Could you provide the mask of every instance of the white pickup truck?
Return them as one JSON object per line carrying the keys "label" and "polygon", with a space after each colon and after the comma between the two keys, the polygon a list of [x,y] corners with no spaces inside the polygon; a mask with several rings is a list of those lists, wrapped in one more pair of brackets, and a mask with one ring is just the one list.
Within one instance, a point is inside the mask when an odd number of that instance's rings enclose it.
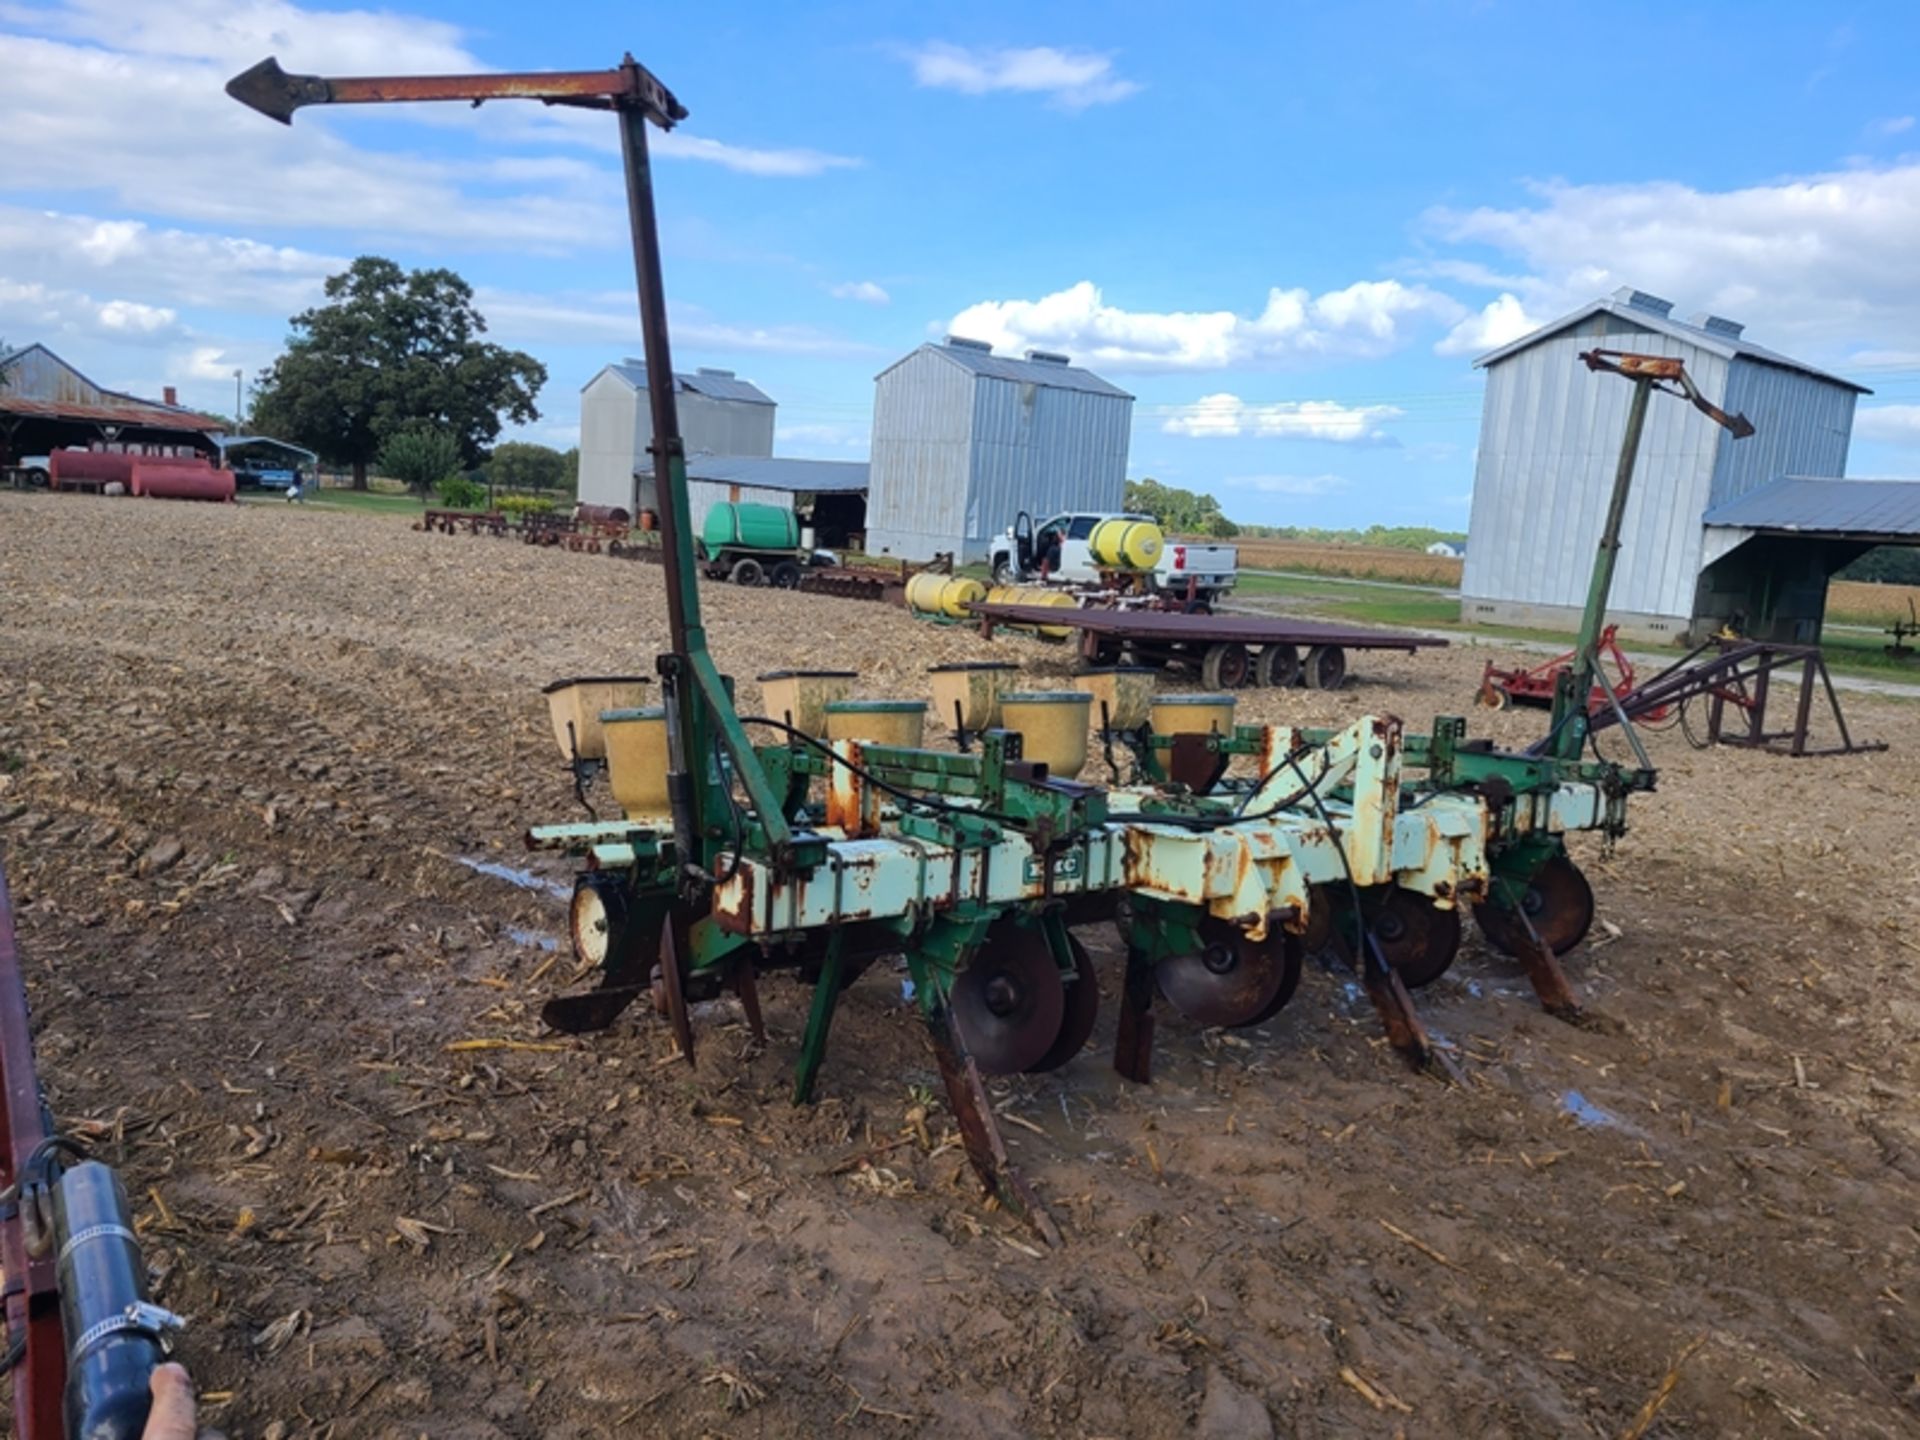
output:
{"label": "white pickup truck", "polygon": [[[1153,521],[1153,516],[1116,512],[1086,512],[1058,514],[1037,523],[1023,511],[1012,527],[992,541],[989,554],[993,577],[998,585],[1036,582],[1082,584],[1098,582],[1102,576],[1090,553],[1089,538],[1098,524],[1109,519]],[[1155,593],[1184,598],[1205,606],[1232,589],[1237,580],[1237,550],[1231,545],[1189,543],[1169,537],[1149,582]],[[1051,557],[1057,541],[1057,561]]]}

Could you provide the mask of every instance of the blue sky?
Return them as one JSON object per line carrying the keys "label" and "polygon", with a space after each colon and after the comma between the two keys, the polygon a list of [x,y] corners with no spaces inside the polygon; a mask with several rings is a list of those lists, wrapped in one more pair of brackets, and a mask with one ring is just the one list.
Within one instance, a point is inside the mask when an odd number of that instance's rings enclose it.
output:
{"label": "blue sky", "polygon": [[1060,348],[1138,395],[1130,472],[1214,492],[1236,519],[1294,524],[1465,523],[1481,394],[1471,356],[1625,283],[1747,322],[1752,338],[1871,385],[1854,438],[1853,474],[1920,475],[1920,12],[1910,5],[1420,3],[1328,5],[791,5],[409,4],[386,10],[215,0],[0,0],[7,159],[0,171],[0,336],[46,342],[104,383],[231,410],[234,368],[257,371],[326,275],[360,252],[456,268],[475,283],[495,337],[545,360],[551,375],[528,439],[573,444],[581,384],[638,344],[612,123],[606,117],[509,106],[305,111],[288,132],[226,100],[223,79],[271,52],[291,71],[346,74],[607,66],[630,47],[693,111],[657,149],[677,362],[736,368],[779,400],[782,453],[857,459],[865,454],[874,373],[916,344],[954,329],[1008,348]]}

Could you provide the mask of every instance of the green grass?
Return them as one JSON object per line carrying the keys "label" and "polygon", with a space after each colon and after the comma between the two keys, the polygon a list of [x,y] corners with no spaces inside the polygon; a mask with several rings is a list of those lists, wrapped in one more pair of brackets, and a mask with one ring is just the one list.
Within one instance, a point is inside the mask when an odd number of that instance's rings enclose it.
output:
{"label": "green grass", "polygon": [[[1242,577],[1235,593],[1244,596],[1277,596],[1298,602],[1294,609],[1321,617],[1390,626],[1444,630],[1488,638],[1535,642],[1572,648],[1572,633],[1462,623],[1457,600],[1361,581],[1249,575]],[[1831,672],[1869,678],[1920,683],[1920,659],[1897,660],[1885,654],[1883,638],[1828,630],[1821,644]],[[1650,646],[1628,646],[1639,653],[1654,653]]]}

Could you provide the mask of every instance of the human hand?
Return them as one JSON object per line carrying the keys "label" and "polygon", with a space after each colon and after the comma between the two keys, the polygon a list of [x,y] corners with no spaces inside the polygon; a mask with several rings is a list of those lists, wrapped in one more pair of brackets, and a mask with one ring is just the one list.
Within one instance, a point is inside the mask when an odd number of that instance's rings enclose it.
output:
{"label": "human hand", "polygon": [[156,1368],[151,1375],[150,1384],[153,1401],[148,1420],[140,1440],[197,1440],[197,1408],[192,1381],[184,1367],[176,1363],[167,1363]]}

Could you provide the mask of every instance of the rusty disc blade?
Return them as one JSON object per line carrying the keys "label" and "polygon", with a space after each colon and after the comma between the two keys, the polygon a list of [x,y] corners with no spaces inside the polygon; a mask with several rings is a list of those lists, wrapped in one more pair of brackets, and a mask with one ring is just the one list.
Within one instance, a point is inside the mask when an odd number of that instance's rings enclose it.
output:
{"label": "rusty disc blade", "polygon": [[[1515,899],[1533,928],[1556,956],[1566,954],[1585,937],[1594,918],[1595,903],[1591,887],[1578,867],[1563,853],[1547,861]],[[1513,909],[1504,908],[1494,899],[1474,906],[1475,919],[1487,941],[1508,956],[1520,956],[1527,940],[1526,929]]]}
{"label": "rusty disc blade", "polygon": [[1457,909],[1441,909],[1419,893],[1395,886],[1370,914],[1371,928],[1385,958],[1408,989],[1418,989],[1438,979],[1449,968],[1458,951],[1461,937],[1461,923]]}
{"label": "rusty disc blade", "polygon": [[1279,947],[1282,970],[1282,983],[1274,998],[1261,1012],[1245,1023],[1250,1026],[1265,1023],[1279,1013],[1296,993],[1302,973],[1304,956],[1309,948],[1304,938],[1277,930],[1270,934],[1268,944]]}
{"label": "rusty disc blade", "polygon": [[1083,1049],[1092,1035],[1099,1009],[1100,995],[1090,955],[1078,939],[1069,934],[1068,941],[1074,964],[1074,977],[1065,986],[1063,1019],[1058,1036],[1040,1060],[1027,1068],[1033,1072],[1047,1072],[1064,1065]]}
{"label": "rusty disc blade", "polygon": [[1280,993],[1288,977],[1284,946],[1276,941],[1252,942],[1242,929],[1213,919],[1201,926],[1199,950],[1159,960],[1154,971],[1162,995],[1187,1017],[1203,1025],[1233,1027],[1255,1023]]}
{"label": "rusty disc blade", "polygon": [[971,963],[954,980],[949,1006],[964,1043],[982,1074],[1013,1074],[1033,1067],[1046,1055],[1061,1033],[1065,1010],[1064,986],[1045,939],[1036,931],[1014,926],[997,926],[990,930]]}

